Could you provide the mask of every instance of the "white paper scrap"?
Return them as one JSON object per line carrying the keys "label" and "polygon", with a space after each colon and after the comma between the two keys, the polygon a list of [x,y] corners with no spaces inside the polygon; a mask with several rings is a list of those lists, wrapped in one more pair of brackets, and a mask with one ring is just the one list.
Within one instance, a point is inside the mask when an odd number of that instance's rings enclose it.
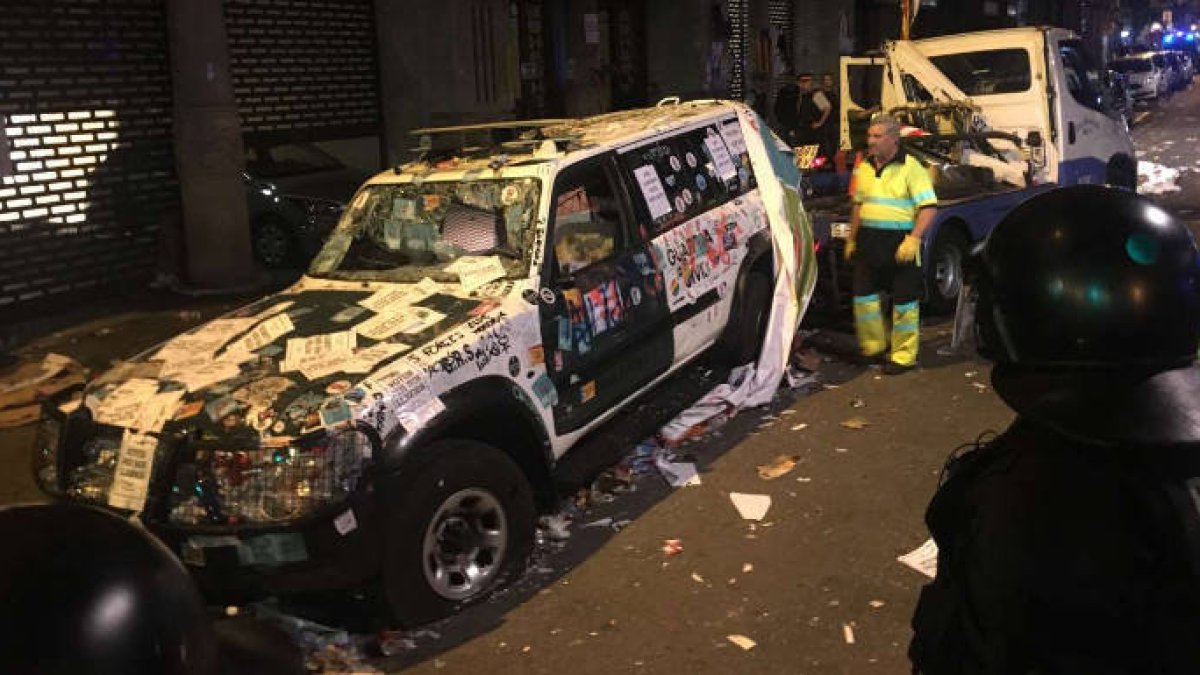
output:
{"label": "white paper scrap", "polygon": [[160,432],[167,421],[171,420],[178,409],[185,392],[180,390],[156,394],[148,400],[140,409],[130,426],[144,434]]}
{"label": "white paper scrap", "polygon": [[344,536],[357,529],[358,526],[356,517],[353,509],[349,509],[334,519],[334,526],[339,535]]}
{"label": "white paper scrap", "polygon": [[693,463],[672,463],[661,457],[656,457],[655,462],[656,467],[662,475],[672,487],[697,486],[703,483]]}
{"label": "white paper scrap", "polygon": [[439,397],[435,396],[411,410],[399,413],[398,420],[402,427],[409,433],[414,433],[438,415],[445,411],[445,405]]}
{"label": "white paper scrap", "polygon": [[734,644],[746,651],[753,649],[757,643],[752,639],[746,636],[738,634],[727,635],[727,639]]}
{"label": "white paper scrap", "polygon": [[446,318],[443,314],[424,307],[407,307],[394,312],[380,314],[355,326],[353,331],[371,340],[384,340],[398,333],[418,333],[436,324]]}
{"label": "white paper scrap", "polygon": [[936,578],[938,549],[936,542],[931,538],[914,550],[897,558],[898,561],[931,578]]}
{"label": "white paper scrap", "polygon": [[495,256],[478,257],[474,256],[465,256],[458,259],[446,268],[446,271],[457,275],[464,290],[470,292],[488,283],[504,277],[506,272],[499,257]]}
{"label": "white paper scrap", "polygon": [[705,143],[709,150],[714,162],[718,177],[723,181],[727,181],[731,180],[737,176],[737,170],[729,153],[729,151],[721,137],[716,135],[711,135],[705,138]]}
{"label": "white paper scrap", "polygon": [[253,352],[273,342],[280,337],[294,330],[294,326],[288,314],[279,314],[257,325],[246,335],[227,351],[234,353],[243,352]]}
{"label": "white paper scrap", "polygon": [[393,356],[407,351],[411,348],[405,344],[382,342],[373,346],[355,351],[352,356],[344,365],[343,372],[352,373],[368,373],[381,363]]}
{"label": "white paper scrap", "polygon": [[190,392],[196,392],[212,385],[235,377],[241,372],[237,363],[231,360],[206,360],[168,372],[164,370],[161,376],[165,379],[176,381],[183,385]]}
{"label": "white paper scrap", "polygon": [[287,340],[285,363],[298,364],[302,362],[339,356],[349,356],[356,345],[357,336],[355,332],[348,330],[338,332],[321,334],[300,338],[291,338]]}
{"label": "white paper scrap", "polygon": [[729,149],[735,156],[739,156],[747,152],[739,121],[735,119],[724,122],[720,126],[720,131],[721,135]]}
{"label": "white paper scrap", "polygon": [[427,298],[435,293],[438,287],[437,283],[426,278],[416,284],[406,284],[399,286],[382,289],[363,299],[358,301],[358,304],[377,313],[382,313],[394,307],[413,304]]}
{"label": "white paper scrap", "polygon": [[95,420],[103,424],[124,427],[130,426],[137,417],[142,407],[157,394],[159,383],[154,380],[135,378],[121,383],[102,400],[93,410]]}
{"label": "white paper scrap", "polygon": [[656,219],[671,212],[673,208],[665,193],[661,180],[654,165],[645,165],[634,169],[634,173],[650,212],[651,218]]}
{"label": "white paper scrap", "polygon": [[122,438],[117,464],[108,497],[108,504],[113,507],[137,511],[141,511],[145,503],[158,439],[153,436],[140,434],[126,430]]}
{"label": "white paper scrap", "polygon": [[767,495],[738,493],[734,492],[730,494],[730,498],[742,518],[746,520],[752,520],[759,521],[764,518],[771,504],[771,497]]}

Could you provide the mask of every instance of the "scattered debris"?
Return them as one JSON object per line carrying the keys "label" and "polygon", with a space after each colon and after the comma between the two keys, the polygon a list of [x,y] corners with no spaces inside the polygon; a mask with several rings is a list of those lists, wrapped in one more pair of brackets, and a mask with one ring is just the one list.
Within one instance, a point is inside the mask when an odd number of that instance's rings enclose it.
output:
{"label": "scattered debris", "polygon": [[754,567],[751,563],[744,563],[742,569],[742,573],[749,573],[753,571]]}
{"label": "scattered debris", "polygon": [[850,402],[850,406],[854,408],[862,408],[866,406],[866,402],[860,397],[855,396]]}
{"label": "scattered debris", "polygon": [[1161,194],[1178,191],[1182,189],[1176,183],[1180,175],[1180,171],[1157,163],[1143,160],[1138,162],[1138,194]]}
{"label": "scattered debris", "polygon": [[897,558],[898,561],[931,578],[936,578],[938,549],[936,542],[931,538],[914,550]]}
{"label": "scattered debris", "polygon": [[571,536],[568,529],[572,521],[563,514],[559,513],[554,515],[544,516],[539,520],[539,527],[548,539],[552,541],[563,541],[567,539]]}
{"label": "scattered debris", "polygon": [[807,483],[812,482],[812,477],[800,476],[798,477],[797,477],[796,481],[802,483]]}
{"label": "scattered debris", "polygon": [[611,527],[613,523],[613,519],[610,517],[605,517],[584,525],[582,526],[586,528],[603,527]]}
{"label": "scattered debris", "polygon": [[308,672],[335,673],[381,673],[366,662],[361,644],[352,638],[347,631],[331,627],[283,612],[268,603],[259,603],[252,606],[253,613],[258,619],[271,623],[286,633],[295,644],[300,647],[305,656],[305,667]]}
{"label": "scattered debris", "polygon": [[767,495],[738,493],[734,492],[729,494],[732,502],[742,518],[748,520],[761,521],[765,516],[771,504],[771,497]]}
{"label": "scattered debris", "polygon": [[691,578],[696,582],[700,584],[705,584],[706,580],[699,574],[695,572],[691,573]]}
{"label": "scattered debris", "polygon": [[684,548],[681,539],[666,539],[664,543],[662,550],[666,555],[671,556],[677,555],[683,552]]}
{"label": "scattered debris", "polygon": [[729,641],[746,651],[753,649],[757,643],[752,639],[746,636],[737,634],[726,635],[728,641]]}
{"label": "scattered debris", "polygon": [[40,361],[22,363],[11,371],[0,375],[0,428],[14,427],[35,422],[40,419],[42,403],[69,388],[84,383],[86,371],[81,364],[68,357],[48,352]]}
{"label": "scattered debris", "polygon": [[697,486],[703,484],[694,464],[686,462],[679,463],[668,461],[664,455],[659,455],[655,460],[655,464],[665,480],[673,487]]}
{"label": "scattered debris", "polygon": [[805,429],[809,426],[807,423],[800,423],[791,427],[791,431],[799,431]]}
{"label": "scattered debris", "polygon": [[987,385],[977,382],[970,383],[981,393],[987,391],[988,389]]}
{"label": "scattered debris", "polygon": [[968,371],[964,373],[964,377],[971,378],[975,377],[978,375],[977,371]]}
{"label": "scattered debris", "polygon": [[837,447],[836,449],[835,447],[835,452],[841,454],[848,453],[849,449],[841,447]]}
{"label": "scattered debris", "polygon": [[840,426],[847,429],[856,430],[860,430],[865,428],[870,425],[866,420],[860,417],[854,417],[841,422]]}
{"label": "scattered debris", "polygon": [[852,625],[848,623],[843,623],[843,636],[846,643],[852,645],[856,643],[855,634]]}
{"label": "scattered debris", "polygon": [[877,609],[885,606],[885,602],[880,600],[872,600],[868,603],[870,607]]}
{"label": "scattered debris", "polygon": [[794,469],[799,459],[798,456],[779,455],[767,465],[761,465],[757,467],[758,473],[761,479],[770,480],[776,479],[785,475]]}

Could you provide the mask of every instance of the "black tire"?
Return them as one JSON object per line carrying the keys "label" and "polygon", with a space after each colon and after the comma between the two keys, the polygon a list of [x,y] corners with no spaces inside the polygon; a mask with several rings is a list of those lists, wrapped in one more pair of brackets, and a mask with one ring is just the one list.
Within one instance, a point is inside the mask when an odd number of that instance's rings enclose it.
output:
{"label": "black tire", "polygon": [[277,269],[286,267],[294,263],[296,258],[296,247],[293,237],[286,224],[278,218],[269,216],[260,219],[255,223],[252,233],[252,246],[255,257],[264,267],[271,269]]}
{"label": "black tire", "polygon": [[1118,155],[1111,158],[1106,169],[1106,182],[1112,186],[1133,190],[1137,189],[1137,167],[1132,159],[1124,155]]}
{"label": "black tire", "polygon": [[929,259],[924,261],[926,280],[926,309],[932,314],[943,314],[951,312],[955,309],[959,292],[963,282],[963,262],[968,251],[968,240],[958,229],[944,226],[930,248]]}
{"label": "black tire", "polygon": [[772,291],[772,280],[766,275],[757,271],[752,271],[747,275],[744,288],[731,314],[717,353],[718,360],[721,364],[731,367],[737,367],[755,361],[759,355],[769,316]]}
{"label": "black tire", "polygon": [[[416,626],[450,615],[462,607],[486,597],[508,579],[523,570],[532,548],[535,528],[535,508],[530,484],[516,464],[503,452],[491,446],[469,440],[443,440],[424,448],[428,459],[410,473],[399,475],[382,489],[381,500],[384,507],[383,581],[386,597],[395,620],[405,626]],[[434,553],[451,551],[466,546],[473,547],[474,555],[462,554],[459,561],[470,560],[480,571],[480,579],[471,579]],[[497,539],[489,541],[481,539],[480,528],[497,534]]]}

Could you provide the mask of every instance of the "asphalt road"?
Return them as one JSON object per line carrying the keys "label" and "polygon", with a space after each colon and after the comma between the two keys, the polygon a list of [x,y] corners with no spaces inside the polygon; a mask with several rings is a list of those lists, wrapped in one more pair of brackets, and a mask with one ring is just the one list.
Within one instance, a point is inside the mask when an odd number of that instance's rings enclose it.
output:
{"label": "asphalt road", "polygon": [[[909,620],[924,577],[895,560],[928,539],[922,517],[947,454],[986,431],[1003,429],[1012,416],[990,389],[987,364],[969,355],[946,355],[949,325],[935,322],[924,328],[920,371],[889,378],[839,358],[853,343],[846,333],[827,329],[810,336],[808,343],[822,358],[817,384],[783,394],[770,408],[742,413],[722,429],[686,449],[701,466],[703,485],[672,490],[656,475],[640,476],[635,488],[577,515],[566,542],[543,544],[529,573],[500,597],[410,636],[416,647],[373,662],[389,671],[457,673],[510,672],[584,675],[592,673],[906,673]],[[26,353],[50,350],[71,354],[93,368],[125,356],[221,311],[233,302],[209,301],[123,313],[84,323],[31,344]],[[1162,203],[1190,218],[1200,214],[1200,158],[1194,155],[1199,87],[1150,110],[1134,133],[1142,158],[1176,167],[1193,166],[1177,183],[1184,189],[1160,196]],[[29,475],[31,427],[0,432],[0,504],[41,499]],[[716,376],[696,367],[647,406],[661,412],[710,385]],[[772,503],[763,522],[743,521],[730,502],[730,492],[770,495]],[[781,455],[796,456],[797,468],[775,480],[760,479],[755,468]],[[631,447],[635,438],[614,432],[606,450],[617,454]],[[669,556],[661,550],[665,539],[681,539],[683,552]],[[631,522],[621,529],[589,525],[605,518]],[[746,651],[726,639],[741,634],[757,643]],[[867,425],[859,430],[841,426],[853,418]]]}

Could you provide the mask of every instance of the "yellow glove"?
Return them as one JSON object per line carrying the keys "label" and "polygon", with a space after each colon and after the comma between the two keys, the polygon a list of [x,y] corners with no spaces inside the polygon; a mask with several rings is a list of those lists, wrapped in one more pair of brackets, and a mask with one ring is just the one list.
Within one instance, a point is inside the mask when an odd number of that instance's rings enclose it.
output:
{"label": "yellow glove", "polygon": [[922,240],[910,234],[905,237],[903,241],[897,249],[895,255],[895,260],[899,263],[914,263],[919,266],[920,264],[920,252]]}
{"label": "yellow glove", "polygon": [[846,239],[844,245],[844,259],[848,262],[852,260],[856,247],[855,239],[851,237]]}

